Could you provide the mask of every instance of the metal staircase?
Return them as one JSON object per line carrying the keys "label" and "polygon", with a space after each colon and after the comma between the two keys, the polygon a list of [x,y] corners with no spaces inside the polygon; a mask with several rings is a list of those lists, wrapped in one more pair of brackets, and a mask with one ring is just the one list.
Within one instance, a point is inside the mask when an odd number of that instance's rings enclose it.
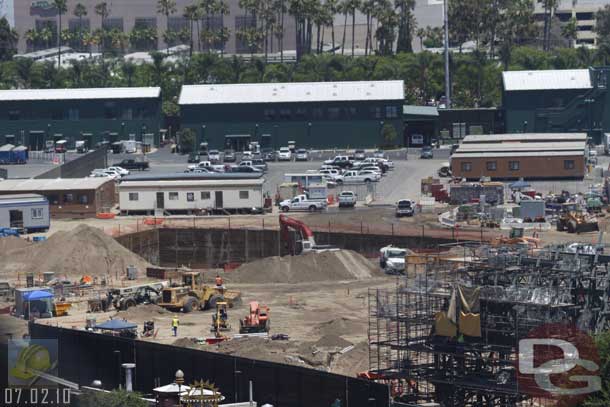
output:
{"label": "metal staircase", "polygon": [[538,132],[567,131],[580,131],[595,130],[593,123],[601,124],[601,120],[597,120],[593,117],[594,105],[604,102],[607,88],[608,75],[610,71],[610,67],[605,67],[601,68],[589,68],[592,82],[592,88],[572,100],[565,106],[557,108],[541,108],[536,110],[536,119],[534,131]]}

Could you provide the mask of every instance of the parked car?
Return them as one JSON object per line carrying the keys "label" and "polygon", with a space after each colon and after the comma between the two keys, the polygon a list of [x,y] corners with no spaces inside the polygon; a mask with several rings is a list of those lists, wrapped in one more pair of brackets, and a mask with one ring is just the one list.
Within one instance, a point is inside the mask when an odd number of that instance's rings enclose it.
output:
{"label": "parked car", "polygon": [[298,149],[297,151],[296,149],[295,160],[296,161],[308,161],[309,159],[309,158],[307,150],[303,149]]}
{"label": "parked car", "polygon": [[365,151],[366,150],[358,149],[356,150],[355,151],[354,156],[355,160],[363,160],[366,158]]}
{"label": "parked car", "polygon": [[354,207],[356,204],[357,198],[357,194],[352,191],[342,191],[338,196],[339,207]]}
{"label": "parked car", "polygon": [[284,212],[293,211],[307,211],[314,212],[319,210],[323,210],[326,208],[327,204],[325,200],[309,200],[306,195],[299,195],[293,198],[281,201],[279,205],[281,210]]}
{"label": "parked car", "polygon": [[187,161],[189,163],[197,163],[201,161],[200,159],[200,155],[199,154],[195,152],[190,152],[192,153],[189,153]]}
{"label": "parked car", "polygon": [[348,156],[336,156],[332,159],[324,161],[325,166],[326,165],[330,165],[337,166],[343,168],[351,168],[353,164],[353,163],[349,158]]}
{"label": "parked car", "polygon": [[421,148],[420,158],[423,159],[432,159],[433,157],[433,151],[431,146],[425,146]]}
{"label": "parked car", "polygon": [[290,147],[281,147],[279,150],[278,156],[278,160],[281,161],[291,161],[292,157],[292,154],[289,148]]}
{"label": "parked car", "polygon": [[240,166],[250,166],[259,169],[264,172],[267,170],[267,165],[265,161],[261,159],[254,159],[250,160],[246,160],[242,161],[237,165]]}
{"label": "parked car", "polygon": [[223,160],[225,162],[235,162],[236,160],[236,156],[234,151],[230,149],[224,151],[224,155]]}
{"label": "parked car", "polygon": [[[335,181],[336,179],[337,178],[341,176],[341,171],[333,168],[334,169],[325,169],[317,171],[318,172],[327,176],[332,180]],[[314,172],[316,171],[314,170],[313,170]]]}
{"label": "parked car", "polygon": [[133,159],[125,159],[120,162],[112,164],[114,165],[112,166],[118,167],[116,166],[129,170],[139,170],[141,171],[149,169],[149,162],[145,161],[137,161]]}
{"label": "parked car", "polygon": [[399,200],[397,203],[395,212],[396,216],[397,217],[401,217],[405,216],[409,217],[413,216],[414,212],[414,204],[411,200],[405,199],[403,200]]}
{"label": "parked car", "polygon": [[385,158],[385,154],[382,150],[378,150],[374,152],[373,157],[376,158]]}
{"label": "parked car", "polygon": [[261,151],[261,155],[263,160],[266,161],[275,161],[276,159],[276,155],[275,151],[271,148],[263,148]]}
{"label": "parked car", "polygon": [[186,173],[210,173],[214,172],[209,169],[205,168],[189,168],[184,171]]}
{"label": "parked car", "polygon": [[108,170],[116,171],[118,173],[122,176],[130,175],[128,174],[131,173],[127,170],[121,167],[117,166],[110,166],[112,167],[108,167]]}
{"label": "parked car", "polygon": [[252,166],[247,166],[243,165],[245,166],[235,166],[231,167],[230,172],[239,173],[262,173],[262,170],[259,169]]}
{"label": "parked car", "polygon": [[340,184],[343,183],[367,183],[377,181],[381,178],[381,175],[370,172],[371,173],[361,174],[357,171],[353,170],[349,170],[340,176],[336,177],[336,182]]}
{"label": "parked car", "polygon": [[248,150],[244,151],[243,150],[241,159],[242,161],[247,160],[251,160],[253,157],[253,152]]}
{"label": "parked car", "polygon": [[220,153],[218,150],[212,149],[214,150],[209,150],[208,155],[208,160],[212,162],[214,164],[220,162]]}

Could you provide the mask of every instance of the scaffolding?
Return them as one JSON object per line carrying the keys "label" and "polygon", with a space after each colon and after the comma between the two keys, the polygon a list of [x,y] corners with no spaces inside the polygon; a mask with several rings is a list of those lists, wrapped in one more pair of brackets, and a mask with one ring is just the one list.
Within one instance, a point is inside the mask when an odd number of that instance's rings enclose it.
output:
{"label": "scaffolding", "polygon": [[[595,251],[568,250],[565,246],[555,246],[534,252],[524,247],[499,247],[467,245],[459,256],[430,254],[411,265],[407,259],[407,275],[392,289],[370,289],[368,297],[369,317],[369,377],[388,384],[395,401],[410,405],[425,403],[442,406],[473,407],[543,406],[557,404],[547,393],[534,394],[522,388],[524,382],[517,373],[518,343],[536,330],[540,332],[553,324],[574,324],[583,332],[596,333],[608,328],[610,274],[608,268],[610,258]],[[464,299],[466,292],[477,300],[469,305]],[[441,332],[440,327],[456,329],[455,333]],[[474,327],[474,333],[464,334],[468,326]],[[442,318],[453,322],[441,325]],[[476,305],[476,312],[467,308]],[[546,332],[551,337],[555,332]]]}

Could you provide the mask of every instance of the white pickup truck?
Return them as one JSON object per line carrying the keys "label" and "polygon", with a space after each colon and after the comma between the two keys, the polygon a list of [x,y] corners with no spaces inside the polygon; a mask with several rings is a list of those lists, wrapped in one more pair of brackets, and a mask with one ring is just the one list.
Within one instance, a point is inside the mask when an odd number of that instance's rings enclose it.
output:
{"label": "white pickup truck", "polygon": [[338,196],[339,207],[353,207],[356,205],[357,199],[357,194],[352,191],[342,191]]}
{"label": "white pickup truck", "polygon": [[377,173],[366,171],[361,173],[361,172],[353,170],[349,170],[340,176],[335,177],[335,182],[339,184],[344,183],[366,183],[378,181],[381,179],[381,175]]}
{"label": "white pickup truck", "polygon": [[406,250],[401,248],[395,247],[390,245],[380,249],[380,267],[388,274],[404,274],[405,270],[405,258],[407,254]]}
{"label": "white pickup truck", "polygon": [[188,166],[188,170],[192,171],[194,170],[203,168],[211,171],[218,172],[222,172],[226,171],[224,165],[220,164],[213,164],[209,161],[202,161],[197,164]]}
{"label": "white pickup truck", "polygon": [[279,205],[280,209],[284,212],[295,211],[308,211],[312,212],[319,211],[326,209],[327,205],[326,200],[309,200],[306,195],[297,195],[296,197],[282,201],[281,201]]}

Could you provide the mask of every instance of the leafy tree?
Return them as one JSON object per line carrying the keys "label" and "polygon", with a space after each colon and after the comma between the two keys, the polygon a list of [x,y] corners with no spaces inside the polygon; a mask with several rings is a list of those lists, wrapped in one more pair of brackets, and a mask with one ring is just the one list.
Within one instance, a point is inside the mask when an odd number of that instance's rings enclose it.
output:
{"label": "leafy tree", "polygon": [[2,17],[0,20],[0,61],[7,61],[11,59],[15,55],[17,51],[17,44],[19,36],[15,30],[11,28],[6,18]]}
{"label": "leafy tree", "polygon": [[82,397],[79,399],[81,407],[95,407],[99,406],[112,407],[144,407],[149,406],[147,402],[141,398],[139,394],[122,390],[115,390],[108,393],[102,392],[98,392],[84,393]]}
{"label": "leafy tree", "polygon": [[606,5],[596,13],[596,24],[594,30],[597,34],[600,42],[606,42],[610,40],[610,5]]}
{"label": "leafy tree", "polygon": [[15,64],[14,65],[15,73],[19,88],[29,88],[31,81],[32,77],[31,72],[34,62],[31,58],[27,58],[19,57],[14,60]]}
{"label": "leafy tree", "polygon": [[384,144],[384,147],[393,147],[396,145],[397,137],[397,133],[395,128],[392,124],[386,123],[382,126],[381,132],[381,136]]}
{"label": "leafy tree", "polygon": [[190,128],[185,128],[180,131],[179,136],[179,147],[181,153],[187,154],[195,150],[196,134],[194,130]]}
{"label": "leafy tree", "polygon": [[396,7],[399,11],[398,37],[397,42],[396,52],[412,52],[412,46],[413,36],[416,26],[416,22],[413,13],[415,6],[415,0],[395,0]]}
{"label": "leafy tree", "polygon": [[578,28],[578,24],[576,18],[572,17],[561,29],[562,36],[569,41],[569,47],[573,47],[577,38]]}
{"label": "leafy tree", "polygon": [[124,76],[127,80],[127,85],[128,87],[132,87],[133,83],[133,78],[136,72],[136,65],[131,62],[126,61],[128,62],[124,62],[121,66],[121,70]]}
{"label": "leafy tree", "polygon": [[600,360],[600,375],[602,383],[602,390],[589,396],[583,404],[584,407],[605,407],[610,405],[610,331],[606,331],[599,334],[595,337],[595,344]]}

